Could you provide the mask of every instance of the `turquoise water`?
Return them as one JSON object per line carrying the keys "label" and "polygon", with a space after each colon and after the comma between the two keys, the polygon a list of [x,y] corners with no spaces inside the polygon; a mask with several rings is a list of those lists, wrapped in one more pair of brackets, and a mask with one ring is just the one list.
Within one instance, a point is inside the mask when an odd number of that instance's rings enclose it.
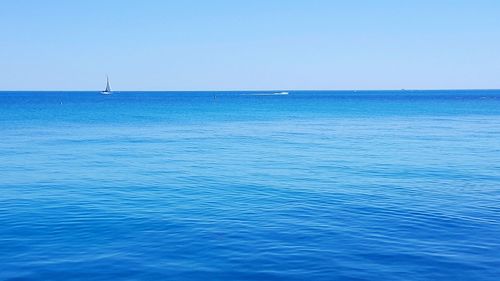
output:
{"label": "turquoise water", "polygon": [[0,92],[0,280],[498,280],[500,273],[500,91],[431,91],[311,92],[291,91],[288,96],[260,95],[267,92],[161,92],[155,93],[119,92],[107,97],[93,92]]}

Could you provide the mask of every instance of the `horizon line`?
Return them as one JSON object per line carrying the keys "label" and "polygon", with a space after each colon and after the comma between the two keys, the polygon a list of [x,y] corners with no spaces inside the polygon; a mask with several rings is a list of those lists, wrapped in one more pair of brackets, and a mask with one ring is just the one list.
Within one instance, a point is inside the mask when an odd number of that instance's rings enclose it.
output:
{"label": "horizon line", "polygon": [[[312,92],[352,92],[385,91],[499,91],[500,88],[424,88],[420,89],[404,88],[399,89],[283,89],[265,89],[261,90],[249,89],[220,90],[114,90],[111,92],[257,92],[280,91]],[[4,90],[0,89],[0,92],[101,92],[101,90]]]}

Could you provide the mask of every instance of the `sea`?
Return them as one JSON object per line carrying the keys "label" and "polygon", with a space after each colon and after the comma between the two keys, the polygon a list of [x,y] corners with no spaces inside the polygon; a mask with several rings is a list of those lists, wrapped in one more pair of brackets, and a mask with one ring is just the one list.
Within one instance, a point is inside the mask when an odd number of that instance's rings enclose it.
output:
{"label": "sea", "polygon": [[0,280],[377,280],[453,280],[500,281],[500,90],[400,91],[289,91],[288,95],[276,91],[218,92],[115,92],[111,95],[102,95],[98,92],[0,92]]}

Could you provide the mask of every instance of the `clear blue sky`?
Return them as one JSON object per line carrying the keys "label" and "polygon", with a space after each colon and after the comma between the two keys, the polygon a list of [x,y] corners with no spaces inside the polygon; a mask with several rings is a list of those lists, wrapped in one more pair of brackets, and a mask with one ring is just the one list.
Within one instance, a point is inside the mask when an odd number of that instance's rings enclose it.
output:
{"label": "clear blue sky", "polygon": [[216,90],[249,89],[365,89],[500,88],[500,0],[364,0],[179,0],[175,1],[161,0],[83,0],[79,1],[55,0],[0,0],[0,90],[94,90],[103,88],[106,73],[110,75],[113,88],[117,90]]}

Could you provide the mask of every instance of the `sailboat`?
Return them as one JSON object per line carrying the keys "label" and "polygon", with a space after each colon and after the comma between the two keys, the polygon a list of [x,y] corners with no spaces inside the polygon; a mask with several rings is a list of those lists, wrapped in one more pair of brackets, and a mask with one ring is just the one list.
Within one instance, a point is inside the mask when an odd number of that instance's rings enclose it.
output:
{"label": "sailboat", "polygon": [[109,77],[107,75],[106,79],[107,77],[107,81],[105,90],[101,92],[101,94],[108,95],[110,95],[112,93],[110,87],[109,81]]}

